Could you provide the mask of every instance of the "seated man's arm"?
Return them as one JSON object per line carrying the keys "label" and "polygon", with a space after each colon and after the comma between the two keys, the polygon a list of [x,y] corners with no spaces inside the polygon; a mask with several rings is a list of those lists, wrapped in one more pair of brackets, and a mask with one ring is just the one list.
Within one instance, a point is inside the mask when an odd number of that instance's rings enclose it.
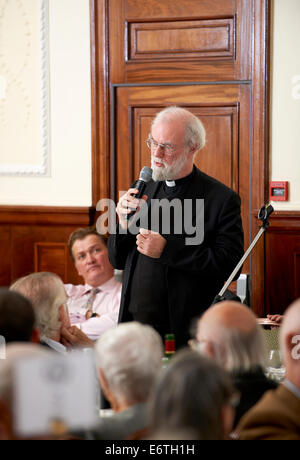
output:
{"label": "seated man's arm", "polygon": [[116,327],[118,320],[120,306],[121,294],[121,285],[117,292],[110,298],[104,310],[100,303],[99,311],[96,307],[95,313],[98,315],[78,324],[74,324],[90,339],[96,341],[102,333],[111,328]]}

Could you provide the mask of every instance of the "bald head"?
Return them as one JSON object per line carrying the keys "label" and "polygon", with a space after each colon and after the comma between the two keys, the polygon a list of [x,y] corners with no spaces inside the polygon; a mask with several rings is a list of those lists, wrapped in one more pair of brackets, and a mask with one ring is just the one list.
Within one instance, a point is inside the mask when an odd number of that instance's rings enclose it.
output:
{"label": "bald head", "polygon": [[200,349],[203,353],[217,361],[223,367],[230,372],[241,371],[247,371],[258,366],[264,366],[266,358],[265,344],[262,331],[253,312],[247,307],[237,302],[230,301],[226,301],[217,304],[209,308],[198,321],[196,338],[200,345]]}
{"label": "bald head", "polygon": [[206,311],[199,321],[200,325],[206,324],[212,326],[217,324],[222,326],[227,329],[230,329],[238,331],[243,334],[251,334],[256,329],[257,325],[256,317],[252,311],[247,307],[237,302],[231,301],[224,301],[213,306]]}
{"label": "bald head", "polygon": [[[205,146],[206,136],[205,128],[199,118],[189,111],[181,107],[171,106],[164,109],[158,113],[152,122],[152,130],[158,123],[177,123],[177,130],[181,123],[184,128],[185,134],[185,140],[186,144],[190,147],[195,147],[195,153],[200,150]],[[175,124],[174,127],[175,130]]]}
{"label": "bald head", "polygon": [[282,334],[292,333],[296,333],[300,334],[300,298],[296,300],[289,306],[289,307],[285,313],[284,318],[281,329]]}
{"label": "bald head", "polygon": [[291,352],[299,344],[300,338],[300,298],[292,303],[287,310],[284,316],[284,320],[280,329],[280,341],[281,349],[283,353],[285,361],[296,361],[300,366],[300,359],[291,359],[296,355]]}

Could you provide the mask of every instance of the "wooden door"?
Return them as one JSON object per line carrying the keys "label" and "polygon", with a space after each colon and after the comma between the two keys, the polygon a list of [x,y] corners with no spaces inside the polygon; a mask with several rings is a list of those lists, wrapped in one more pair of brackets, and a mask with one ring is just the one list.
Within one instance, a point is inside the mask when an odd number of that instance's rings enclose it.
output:
{"label": "wooden door", "polygon": [[157,112],[167,105],[179,105],[188,109],[201,119],[207,131],[207,143],[204,149],[198,153],[195,163],[201,170],[215,177],[240,194],[243,204],[242,209],[246,243],[248,243],[249,220],[247,211],[249,192],[249,180],[242,175],[243,171],[248,171],[249,163],[249,123],[240,123],[244,119],[249,119],[249,105],[250,93],[248,85],[219,85],[215,88],[210,85],[173,85],[166,87],[156,86],[138,87],[140,86],[116,87],[116,147],[113,153],[113,163],[116,175],[116,181],[113,195],[117,200],[119,191],[126,191],[138,176],[143,166],[151,166],[150,153],[145,143],[150,131],[151,122]]}
{"label": "wooden door", "polygon": [[[117,198],[119,191],[126,190],[137,177],[142,166],[150,164],[150,155],[145,144],[150,129],[151,121],[157,112],[166,106],[177,105],[186,108],[200,117],[207,131],[207,145],[197,156],[196,165],[207,174],[215,177],[239,193],[242,200],[242,213],[246,248],[257,229],[256,213],[265,200],[266,151],[265,147],[266,93],[265,85],[267,0],[124,0],[91,0],[91,15],[94,22],[92,29],[95,71],[93,75],[93,89],[94,163],[98,168],[100,180],[95,177],[93,191],[94,201],[109,196]],[[262,294],[253,288],[257,312],[263,307]],[[263,249],[259,248],[259,255],[252,264],[260,273],[261,254]],[[244,266],[244,273],[250,273],[249,259]]]}

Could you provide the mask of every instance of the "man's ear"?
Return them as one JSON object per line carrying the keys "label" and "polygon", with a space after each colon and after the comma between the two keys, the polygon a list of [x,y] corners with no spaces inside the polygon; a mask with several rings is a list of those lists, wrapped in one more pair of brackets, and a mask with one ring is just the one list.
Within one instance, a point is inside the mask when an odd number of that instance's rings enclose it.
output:
{"label": "man's ear", "polygon": [[109,386],[107,382],[107,380],[104,373],[102,369],[100,367],[99,372],[99,379],[101,387],[107,399],[110,401],[110,393]]}
{"label": "man's ear", "polygon": [[38,329],[36,328],[34,328],[32,332],[31,341],[32,343],[39,344],[40,342],[40,333]]}
{"label": "man's ear", "polygon": [[196,144],[194,145],[190,148],[189,154],[190,154],[194,155],[198,148],[198,145]]}
{"label": "man's ear", "polygon": [[106,378],[104,373],[102,369],[100,367],[99,372],[99,379],[102,390],[104,394],[104,395],[109,402],[113,410],[118,411],[119,405],[114,395],[110,390],[109,385]]}

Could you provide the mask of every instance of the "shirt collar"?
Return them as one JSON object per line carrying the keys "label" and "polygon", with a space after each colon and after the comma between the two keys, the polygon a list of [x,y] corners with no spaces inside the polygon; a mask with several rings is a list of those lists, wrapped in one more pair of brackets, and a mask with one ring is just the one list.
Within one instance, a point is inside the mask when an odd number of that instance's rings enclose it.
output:
{"label": "shirt collar", "polygon": [[196,173],[196,169],[195,164],[191,173],[184,177],[179,179],[168,181],[167,179],[165,182],[166,186],[172,188],[172,187],[176,187],[184,185],[186,183],[190,182],[192,178]]}
{"label": "shirt collar", "polygon": [[170,187],[175,187],[176,186],[176,182],[174,181],[169,181],[167,180],[165,181],[167,186]]}
{"label": "shirt collar", "polygon": [[[104,292],[106,291],[110,291],[114,285],[114,284],[118,282],[116,280],[113,275],[113,277],[109,279],[109,280],[102,284],[98,287],[96,288]],[[87,284],[85,284],[85,290],[84,294],[89,293],[93,288],[93,287]]]}

